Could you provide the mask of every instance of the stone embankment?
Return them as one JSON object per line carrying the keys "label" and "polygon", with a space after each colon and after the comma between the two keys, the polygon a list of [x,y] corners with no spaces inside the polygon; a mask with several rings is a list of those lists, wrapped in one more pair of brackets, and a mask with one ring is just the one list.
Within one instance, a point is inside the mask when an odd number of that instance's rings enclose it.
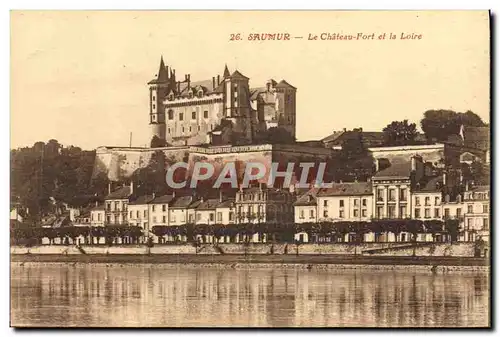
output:
{"label": "stone embankment", "polygon": [[253,243],[255,244],[220,244],[216,246],[209,244],[202,244],[197,247],[190,244],[176,244],[156,245],[150,248],[143,245],[117,245],[113,246],[97,245],[70,246],[58,245],[44,245],[32,247],[11,246],[11,255],[35,254],[64,255],[154,255],[185,254],[208,255],[346,255],[403,257],[407,256],[426,257],[474,257],[475,252],[474,243],[420,243],[415,245],[407,243],[394,243],[338,244],[304,244],[298,245],[290,244]]}

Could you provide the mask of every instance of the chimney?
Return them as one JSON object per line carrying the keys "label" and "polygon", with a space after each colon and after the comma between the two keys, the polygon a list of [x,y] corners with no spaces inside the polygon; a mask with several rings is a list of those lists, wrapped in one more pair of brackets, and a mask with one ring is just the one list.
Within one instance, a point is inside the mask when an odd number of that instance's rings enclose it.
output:
{"label": "chimney", "polygon": [[95,201],[95,207],[98,207],[98,201]]}
{"label": "chimney", "polygon": [[443,186],[446,186],[447,184],[447,176],[446,172],[443,172],[443,180],[442,178],[443,182]]}
{"label": "chimney", "polygon": [[215,77],[212,77],[213,90],[215,90],[216,86]]}
{"label": "chimney", "polygon": [[217,85],[221,84],[220,83],[220,75],[217,75]]}
{"label": "chimney", "polygon": [[378,158],[376,158],[375,161],[375,172],[378,172],[380,169],[380,163]]}
{"label": "chimney", "polygon": [[223,196],[222,191],[219,191],[219,202],[221,202],[222,204],[223,200]]}
{"label": "chimney", "polygon": [[155,192],[153,192],[152,197],[152,199],[155,199],[156,195]]}
{"label": "chimney", "polygon": [[109,182],[108,185],[108,194],[111,194],[111,182]]}
{"label": "chimney", "polygon": [[175,198],[176,195],[175,190],[172,192],[172,198]]}
{"label": "chimney", "polygon": [[180,83],[182,82],[178,81],[177,82],[177,93],[180,93]]}
{"label": "chimney", "polygon": [[469,181],[467,181],[465,185],[465,191],[469,191]]}
{"label": "chimney", "polygon": [[343,132],[346,132],[348,130],[345,128],[343,128]]}
{"label": "chimney", "polygon": [[417,170],[417,166],[416,162],[417,158],[414,156],[412,156],[411,159],[411,171],[415,171]]}
{"label": "chimney", "polygon": [[134,184],[132,180],[130,183],[130,194],[133,194],[134,192]]}

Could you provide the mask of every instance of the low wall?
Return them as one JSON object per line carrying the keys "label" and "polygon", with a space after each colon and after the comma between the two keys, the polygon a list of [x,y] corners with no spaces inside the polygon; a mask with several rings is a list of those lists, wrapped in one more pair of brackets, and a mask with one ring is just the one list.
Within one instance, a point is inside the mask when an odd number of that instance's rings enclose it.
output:
{"label": "low wall", "polygon": [[429,245],[413,247],[401,248],[389,249],[382,252],[376,252],[370,255],[377,256],[412,256],[415,250],[415,256],[440,256],[470,257],[474,256],[474,243],[456,243],[452,244],[446,243],[435,243]]}
{"label": "low wall", "polygon": [[150,248],[150,254],[196,254],[196,249],[194,246],[190,245],[157,245]]}
{"label": "low wall", "polygon": [[11,254],[48,254],[59,255],[82,254],[97,255],[102,254],[106,255],[119,254],[140,255],[153,254],[194,254],[217,255],[222,254],[233,255],[268,255],[297,254],[297,248],[299,255],[350,255],[354,254],[370,256],[413,256],[414,252],[416,256],[441,256],[474,257],[474,243],[437,243],[414,247],[407,243],[373,243],[356,245],[339,243],[333,244],[302,244],[298,246],[294,244],[268,244],[251,243],[249,244],[220,244],[216,247],[210,244],[201,245],[197,248],[190,244],[178,245],[156,245],[150,248],[145,246],[100,246],[94,245],[82,246],[82,252],[76,246],[61,246],[53,245],[30,247],[11,246]]}

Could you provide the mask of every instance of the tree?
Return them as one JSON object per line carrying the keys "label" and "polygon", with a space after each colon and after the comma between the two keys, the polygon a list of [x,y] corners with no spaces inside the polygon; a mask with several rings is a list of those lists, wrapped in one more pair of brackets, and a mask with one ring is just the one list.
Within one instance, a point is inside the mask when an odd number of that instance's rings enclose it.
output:
{"label": "tree", "polygon": [[284,128],[280,127],[271,127],[263,133],[263,141],[264,143],[275,144],[292,144],[296,141],[295,137],[293,137],[291,133]]}
{"label": "tree", "polygon": [[461,125],[467,126],[478,127],[486,125],[479,116],[471,111],[468,111],[464,113],[458,113],[454,111],[440,109],[442,110],[429,110],[424,113],[424,116],[420,123],[423,131],[428,141],[434,140],[441,141],[446,141],[450,135],[459,135]]}
{"label": "tree", "polygon": [[327,182],[334,181],[365,181],[372,176],[374,167],[373,162],[374,162],[373,157],[369,151],[364,146],[361,132],[353,132],[352,135],[343,142],[341,150],[333,154],[331,158],[327,162],[327,168],[325,174],[325,179]]}
{"label": "tree", "polygon": [[383,130],[384,135],[384,139],[385,145],[390,146],[396,146],[409,145],[414,144],[417,135],[416,124],[414,123],[409,123],[407,119],[402,121],[394,121],[386,126]]}

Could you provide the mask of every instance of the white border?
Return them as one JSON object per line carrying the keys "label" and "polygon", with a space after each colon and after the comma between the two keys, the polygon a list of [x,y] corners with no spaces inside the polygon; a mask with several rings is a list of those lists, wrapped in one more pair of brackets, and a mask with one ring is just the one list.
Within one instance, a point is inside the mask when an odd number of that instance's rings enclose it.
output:
{"label": "white border", "polygon": [[[279,9],[285,10],[296,9],[352,9],[361,10],[404,9],[408,10],[425,9],[454,9],[458,10],[473,9],[492,9],[494,13],[499,13],[499,0],[453,1],[422,0],[418,1],[348,1],[290,0],[281,3],[267,0],[255,0],[242,2],[230,1],[214,1],[210,3],[200,0],[170,2],[141,0],[142,1],[108,1],[104,0],[68,1],[43,1],[24,1],[5,1],[1,3],[0,24],[2,28],[0,36],[3,48],[0,54],[2,58],[1,79],[4,111],[0,116],[0,124],[4,131],[0,133],[0,140],[6,151],[10,151],[10,144],[9,115],[10,107],[9,103],[10,75],[10,18],[9,10],[16,9],[53,9],[126,10],[131,9],[146,10],[169,9],[232,9],[236,10]],[[0,336],[9,336],[15,334],[14,330],[8,328],[10,311],[9,271],[5,270],[5,275],[2,279],[2,290],[4,294],[1,309],[1,315],[4,319],[0,329]],[[5,159],[0,164],[1,176],[5,177],[3,191],[0,195],[2,213],[7,221],[9,210],[9,160],[9,155],[5,152]],[[9,265],[9,242],[7,225],[5,220],[4,225],[3,245],[1,251],[1,255],[6,270]],[[145,333],[134,330],[126,331],[87,331],[83,330],[77,332],[99,336],[116,335],[125,333],[140,334]],[[222,333],[219,331],[213,332],[207,331],[189,332],[180,330],[165,332],[170,335],[202,333]],[[337,334],[356,333],[355,331],[346,331],[336,330],[324,332]],[[436,330],[423,332],[428,336],[444,333]],[[56,333],[63,336],[71,334],[75,331],[63,330]],[[495,228],[495,243],[499,242],[500,229]],[[494,210],[499,211],[500,201],[496,197]],[[499,151],[498,143],[496,138],[495,143],[495,158]],[[42,335],[44,331],[36,332],[32,331],[30,335]],[[374,331],[367,334],[377,334],[386,333],[385,331]],[[498,118],[495,118],[495,130],[498,130]],[[498,43],[498,35],[494,34],[496,43]],[[227,331],[223,333],[233,333],[238,331]],[[479,332],[467,331],[474,335]],[[499,250],[495,249],[495,259]],[[54,334],[53,330],[44,334]],[[303,331],[302,334],[308,334],[312,332]],[[497,223],[493,223],[491,227],[496,227]],[[151,332],[166,333],[157,330]],[[284,331],[279,333],[289,333],[289,331]],[[499,90],[495,90],[494,97]],[[451,331],[445,333],[455,333]]]}

